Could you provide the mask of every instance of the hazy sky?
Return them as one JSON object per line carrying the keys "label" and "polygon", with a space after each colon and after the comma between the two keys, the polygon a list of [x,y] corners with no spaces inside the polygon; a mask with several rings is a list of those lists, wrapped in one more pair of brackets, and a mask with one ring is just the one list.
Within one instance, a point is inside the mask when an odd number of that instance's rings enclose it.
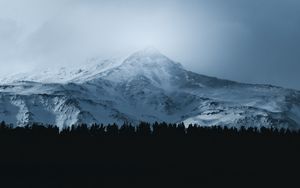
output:
{"label": "hazy sky", "polygon": [[155,47],[172,59],[181,62],[187,69],[204,74],[243,82],[258,83],[266,83],[300,89],[300,0],[294,0],[163,0],[52,0],[0,0],[0,73],[4,73],[29,69],[40,66],[56,66],[77,64],[93,57],[108,58],[118,56],[124,56],[150,45]]}

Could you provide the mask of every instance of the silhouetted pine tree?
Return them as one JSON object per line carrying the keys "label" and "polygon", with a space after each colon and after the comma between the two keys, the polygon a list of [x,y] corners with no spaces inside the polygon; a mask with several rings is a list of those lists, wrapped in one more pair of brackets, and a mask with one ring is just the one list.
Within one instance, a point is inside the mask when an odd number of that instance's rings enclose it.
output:
{"label": "silhouetted pine tree", "polygon": [[150,136],[152,134],[151,131],[151,126],[150,124],[145,122],[141,122],[137,127],[136,130],[136,134],[139,136]]}
{"label": "silhouetted pine tree", "polygon": [[109,124],[106,128],[106,135],[109,136],[118,136],[119,134],[119,129],[117,125],[115,124],[111,125]]}

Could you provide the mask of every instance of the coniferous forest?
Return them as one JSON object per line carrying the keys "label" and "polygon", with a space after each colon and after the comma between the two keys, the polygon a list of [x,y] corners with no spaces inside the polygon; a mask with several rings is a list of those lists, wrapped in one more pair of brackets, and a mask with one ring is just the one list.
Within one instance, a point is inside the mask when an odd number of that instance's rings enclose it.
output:
{"label": "coniferous forest", "polygon": [[126,124],[119,126],[115,124],[109,125],[94,125],[88,126],[84,124],[70,127],[59,130],[56,126],[35,124],[22,127],[12,127],[2,122],[0,126],[0,183],[1,187],[98,187],[115,186],[119,187],[132,186],[144,187],[173,186],[185,187],[190,186],[195,186],[199,187],[236,185],[241,187],[250,186],[285,186],[295,184],[300,184],[299,178],[300,172],[300,131],[272,128],[252,128],[204,127],[193,125],[158,123],[151,124],[147,123],[141,123],[137,126]]}

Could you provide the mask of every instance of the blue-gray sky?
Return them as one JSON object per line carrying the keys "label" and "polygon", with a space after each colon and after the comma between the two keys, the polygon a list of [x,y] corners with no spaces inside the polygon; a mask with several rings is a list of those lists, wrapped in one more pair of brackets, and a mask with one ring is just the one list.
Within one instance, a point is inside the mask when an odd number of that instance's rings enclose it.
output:
{"label": "blue-gray sky", "polygon": [[56,66],[78,64],[94,56],[106,58],[117,56],[124,56],[149,45],[154,46],[171,58],[182,63],[187,69],[204,74],[243,82],[272,84],[290,88],[300,89],[300,0],[172,0],[105,0],[0,0],[0,61],[1,73],[24,70],[39,66]]}

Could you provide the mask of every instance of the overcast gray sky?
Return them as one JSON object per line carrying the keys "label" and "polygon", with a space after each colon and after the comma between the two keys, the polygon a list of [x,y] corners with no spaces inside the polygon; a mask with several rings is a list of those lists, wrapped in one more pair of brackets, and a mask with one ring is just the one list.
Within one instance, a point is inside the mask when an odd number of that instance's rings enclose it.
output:
{"label": "overcast gray sky", "polygon": [[155,47],[172,59],[182,63],[187,69],[204,74],[243,82],[272,84],[290,88],[300,89],[300,0],[172,0],[82,0],[0,0],[0,73],[4,73],[29,69],[40,66],[56,66],[78,64],[89,58],[95,57],[108,58],[118,56],[125,56],[135,51],[150,45]]}

